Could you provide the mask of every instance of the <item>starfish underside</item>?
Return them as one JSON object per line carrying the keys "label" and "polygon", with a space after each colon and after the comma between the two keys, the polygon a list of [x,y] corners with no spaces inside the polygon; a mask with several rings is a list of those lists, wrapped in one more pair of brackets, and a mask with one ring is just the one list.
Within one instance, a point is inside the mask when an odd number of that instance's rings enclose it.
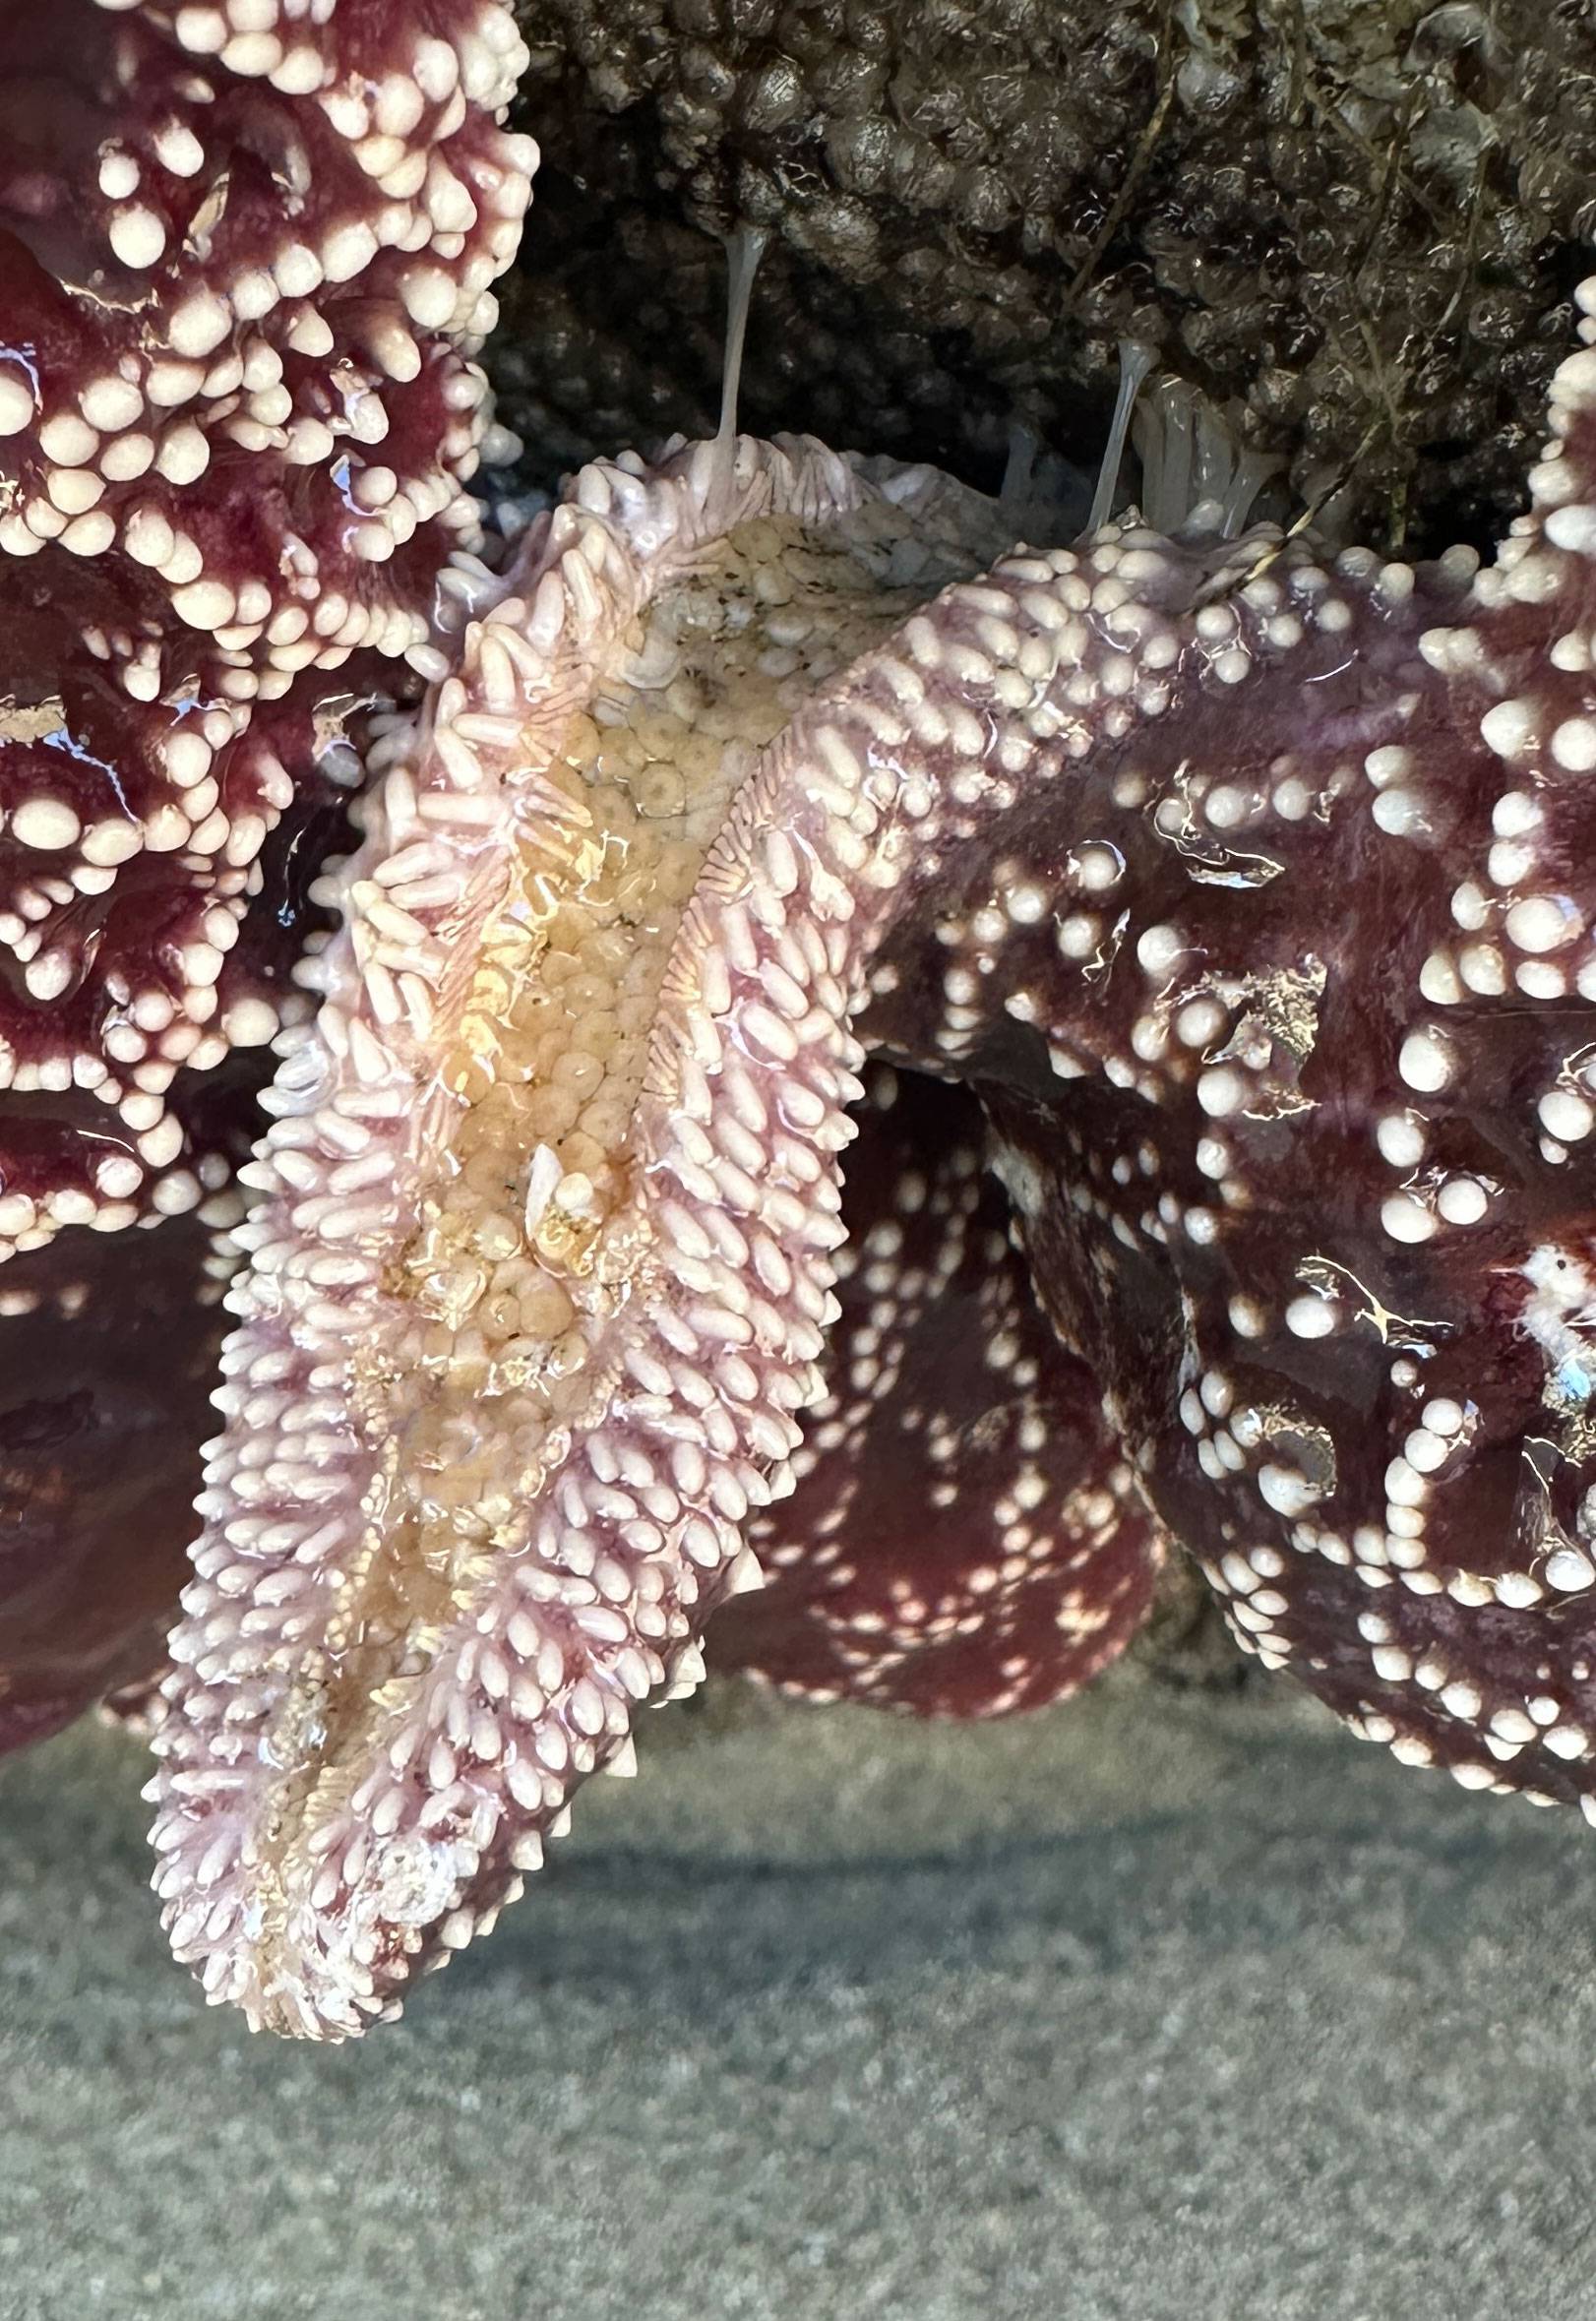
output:
{"label": "starfish underside", "polygon": [[[801,832],[760,831],[760,877],[749,879],[738,811],[770,778],[791,713],[976,556],[958,530],[991,528],[992,509],[929,476],[904,477],[896,500],[819,448],[725,443],[649,479],[623,464],[590,470],[544,525],[414,731],[395,733],[367,810],[365,841],[335,883],[346,925],[310,970],[327,997],[270,1098],[282,1117],[249,1171],[268,1198],[237,1238],[252,1252],[220,1402],[235,1427],[214,1447],[163,1750],[162,1881],[176,1891],[201,1862],[203,1908],[174,1907],[178,1947],[205,1955],[212,1986],[289,2028],[347,2030],[387,2003],[422,1945],[461,1938],[534,1859],[576,1781],[623,1750],[635,1702],[697,1680],[703,1624],[718,1601],[758,1575],[737,1527],[787,1483],[797,1410],[815,1398],[838,1224],[836,1168],[859,1053],[844,1031],[857,837],[842,831],[829,868]],[[712,1023],[741,1001],[730,1051]]]}

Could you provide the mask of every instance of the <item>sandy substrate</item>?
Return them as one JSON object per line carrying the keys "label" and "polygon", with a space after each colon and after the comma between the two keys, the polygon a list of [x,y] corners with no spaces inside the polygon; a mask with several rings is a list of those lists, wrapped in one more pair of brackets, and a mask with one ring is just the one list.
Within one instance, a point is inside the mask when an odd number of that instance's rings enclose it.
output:
{"label": "sandy substrate", "polygon": [[641,1780],[585,1792],[573,1840],[496,1936],[424,1987],[404,2023],[342,2050],[268,2045],[205,2008],[164,1955],[144,1878],[139,1750],[91,1727],[0,1767],[0,2304],[5,2321],[1583,2321],[1596,2310],[1596,1845],[1576,1818],[1470,1796],[1348,1741],[1277,1683],[1240,1699],[1171,1695],[1127,1678],[1047,1718],[991,1730],[931,1731],[855,1712],[759,1711],[652,1721]]}

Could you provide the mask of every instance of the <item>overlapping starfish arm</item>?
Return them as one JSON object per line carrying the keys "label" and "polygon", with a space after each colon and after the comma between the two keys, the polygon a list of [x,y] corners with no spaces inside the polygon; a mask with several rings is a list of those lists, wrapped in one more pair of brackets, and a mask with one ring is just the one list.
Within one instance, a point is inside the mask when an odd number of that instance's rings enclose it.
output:
{"label": "overlapping starfish arm", "polygon": [[440,671],[435,576],[480,537],[467,481],[495,436],[474,347],[495,314],[488,283],[513,255],[535,153],[500,125],[523,52],[509,15],[490,6],[299,12],[71,0],[47,11],[8,11],[0,35],[7,136],[0,170],[0,279],[8,320],[0,382],[0,944],[16,966],[0,991],[0,1254],[37,1248],[64,1225],[116,1226],[194,1207],[205,1158],[186,1135],[181,1080],[273,1037],[282,1013],[239,931],[262,886],[262,848],[286,813],[314,808],[330,756],[355,776],[356,709],[403,655],[425,674]]}
{"label": "overlapping starfish arm", "polygon": [[[727,808],[791,711],[972,557],[946,528],[957,498],[907,477],[901,506],[820,447],[722,443],[684,453],[656,473],[627,460],[583,471],[569,502],[532,530],[511,585],[467,632],[460,665],[377,767],[362,845],[336,879],[345,925],[311,967],[324,1002],[292,1048],[269,1102],[281,1116],[247,1177],[266,1197],[238,1237],[251,1252],[201,1509],[206,1525],[173,1652],[155,1832],[174,1941],[221,1997],[281,2028],[339,2036],[392,2007],[417,1959],[438,1959],[495,1914],[589,1771],[625,1759],[634,1705],[698,1678],[703,1621],[728,1591],[758,1576],[738,1525],[786,1482],[797,1409],[814,1397],[838,1225],[835,1158],[858,1088],[833,951],[847,952],[848,886],[769,828],[758,878],[723,851]],[[753,948],[767,980],[732,1052],[715,1028]],[[694,920],[731,881],[764,917]],[[825,899],[781,913],[812,866]]]}
{"label": "overlapping starfish arm", "polygon": [[790,1693],[967,1719],[1040,1707],[1076,1689],[1119,1654],[1146,1615],[1165,1544],[1103,1413],[1091,1373],[1063,1347],[1038,1308],[1023,1260],[1011,1245],[1004,1195],[983,1165],[983,1129],[973,1097],[947,1083],[872,1065],[846,1159],[834,1319],[821,1363],[826,1386],[793,1458],[794,1495],[750,1518],[746,1536],[767,1576],[765,1590],[737,1596],[712,1620],[707,1653],[716,1669],[745,1668]]}
{"label": "overlapping starfish arm", "polygon": [[[1065,1334],[1091,1361],[1155,1505],[1224,1596],[1240,1640],[1271,1665],[1288,1665],[1367,1734],[1464,1782],[1590,1802],[1595,1726],[1590,1590],[1596,1583],[1592,1397],[1592,951],[1588,873],[1596,817],[1589,641],[1589,353],[1565,364],[1554,390],[1555,450],[1534,476],[1536,506],[1487,572],[1454,558],[1434,572],[1255,545],[1200,580],[1179,551],[1122,530],[1043,573],[1017,558],[993,576],[983,651],[999,667],[1027,612],[1061,625],[1075,671],[1044,707],[1079,767],[1068,812],[1044,783],[1017,791],[1000,825],[1003,859],[941,856],[920,869],[937,895],[888,946],[868,1025],[899,1049],[981,1078],[1038,1284]],[[968,658],[936,706],[979,713]]]}
{"label": "overlapping starfish arm", "polygon": [[[620,1751],[632,1703],[696,1672],[702,1621],[750,1564],[738,1526],[782,1488],[829,1319],[847,1111],[866,1041],[980,1087],[1038,1285],[1065,1340],[1088,1362],[1148,1497],[1228,1598],[1239,1634],[1407,1752],[1541,1796],[1585,1794],[1588,1177],[1573,1130],[1587,1032],[1585,667],[1567,637],[1586,570],[1573,491],[1532,519],[1492,580],[1459,557],[1423,571],[1258,531],[1236,543],[1112,525],[1074,551],[1014,550],[982,575],[923,477],[865,479],[828,455],[723,441],[650,473],[625,462],[586,471],[386,773],[343,889],[347,925],[318,969],[325,1005],[279,1080],[225,1406],[164,1728],[156,1840],[176,1947],[259,2020],[336,2037],[396,2006],[404,1979],[490,1920],[584,1772]],[[1583,355],[1559,380],[1566,479],[1578,483]],[[1504,785],[1502,763],[1544,731],[1557,763]],[[1448,1646],[1414,1661],[1401,1623]]]}

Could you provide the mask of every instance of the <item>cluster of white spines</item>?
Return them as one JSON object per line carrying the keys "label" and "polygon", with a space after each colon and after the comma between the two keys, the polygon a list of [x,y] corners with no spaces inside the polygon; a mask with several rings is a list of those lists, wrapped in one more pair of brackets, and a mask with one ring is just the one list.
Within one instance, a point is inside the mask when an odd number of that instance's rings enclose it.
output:
{"label": "cluster of white spines", "polygon": [[[372,584],[315,589],[317,540],[285,540],[282,569],[254,562],[231,524],[220,538],[194,495],[216,450],[274,455],[289,469],[330,469],[341,446],[349,461],[347,514],[335,500],[323,514],[363,565],[385,564],[430,519],[459,536],[473,536],[478,519],[463,486],[483,450],[495,452],[485,379],[455,353],[439,389],[451,418],[413,473],[383,460],[391,417],[384,396],[419,379],[438,334],[468,354],[497,319],[489,284],[514,257],[538,156],[530,141],[497,128],[526,55],[511,15],[496,4],[461,10],[447,38],[402,18],[382,30],[383,56],[342,33],[334,6],[281,11],[270,0],[164,8],[144,0],[98,0],[171,39],[175,62],[168,98],[103,141],[96,182],[116,259],[149,283],[136,343],[109,343],[86,380],[70,362],[28,376],[11,360],[0,365],[0,436],[33,438],[0,533],[0,551],[26,558],[52,541],[85,558],[118,547],[165,586],[178,620],[212,640],[226,663],[228,692],[274,698],[301,666],[335,666],[357,644],[397,653],[427,646],[426,609]],[[208,164],[209,112],[216,71],[258,79],[320,109],[347,165],[338,184],[314,185],[302,139],[295,208],[275,249],[240,263],[223,214],[191,239],[177,266],[161,213]],[[337,353],[338,371],[321,387],[311,366]],[[419,431],[402,424],[393,436],[414,458]]]}
{"label": "cluster of white spines", "polygon": [[[84,217],[133,280],[125,297],[80,302],[38,355],[0,349],[0,429],[12,472],[0,525],[0,559],[125,557],[136,570],[79,615],[65,590],[66,650],[124,696],[119,794],[91,815],[78,788],[53,789],[44,752],[19,769],[0,817],[20,859],[0,914],[0,943],[17,963],[22,1030],[15,1054],[0,1040],[0,1082],[22,1095],[82,1089],[114,1112],[117,1136],[75,1144],[54,1181],[0,1193],[0,1256],[38,1248],[65,1224],[106,1231],[202,1206],[214,1222],[230,1199],[224,1155],[193,1152],[166,1095],[177,1075],[215,1069],[234,1046],[263,1046],[295,1011],[227,966],[268,840],[311,745],[309,711],[284,699],[303,669],[338,667],[362,647],[441,673],[430,587],[412,556],[389,579],[377,573],[430,524],[442,549],[480,531],[468,477],[510,448],[471,353],[496,319],[489,284],[514,256],[537,154],[501,125],[526,52],[508,9],[466,0],[420,15],[247,0],[172,7],[156,0],[105,0],[110,73],[126,92],[95,152]],[[235,113],[224,101],[228,75],[271,85],[289,191],[279,227],[261,228],[225,200]],[[159,872],[191,899],[151,961],[120,906],[85,911],[80,900],[148,875],[164,854]],[[48,733],[48,704],[13,711],[3,741]],[[238,520],[240,453],[255,459],[249,522]],[[40,567],[18,586],[52,599]],[[206,195],[180,241],[167,227]]]}
{"label": "cluster of white spines", "polygon": [[430,105],[446,106],[468,101],[494,113],[512,100],[528,56],[512,13],[494,0],[435,13],[458,17],[449,41],[419,30],[404,38],[385,76],[356,86],[351,59],[341,52],[338,0],[97,0],[110,13],[138,12],[151,21],[167,25],[182,48],[195,57],[212,57],[240,78],[261,78],[285,94],[316,96],[337,131],[350,140],[362,168],[389,191],[385,179],[399,157],[376,146],[379,136],[399,142]]}
{"label": "cluster of white spines", "polygon": [[[325,995],[319,1019],[294,1037],[271,1101],[278,1117],[249,1177],[267,1198],[241,1234],[252,1259],[233,1296],[244,1324],[225,1353],[227,1431],[211,1449],[196,1576],[175,1644],[155,1836],[175,1946],[202,1966],[210,1992],[294,2030],[342,2037],[392,2006],[410,1957],[454,1948],[494,1915],[562,1817],[571,1786],[609,1759],[625,1763],[631,1708],[661,1686],[690,1686],[702,1670],[696,1639],[720,1594],[758,1579],[738,1527],[785,1482],[798,1409],[814,1398],[838,1223],[837,1158],[857,1084],[845,1031],[852,900],[829,853],[855,858],[856,840],[802,852],[771,828],[728,898],[722,849],[683,929],[664,994],[637,1127],[639,1214],[655,1256],[645,1289],[592,1348],[594,1374],[614,1380],[596,1416],[575,1430],[530,1516],[526,1548],[398,1680],[359,1779],[299,1845],[264,1911],[258,1892],[268,1796],[307,1740],[273,1728],[337,1606],[345,1559],[369,1526],[374,1453],[348,1406],[350,1346],[391,1343],[402,1318],[383,1284],[383,1259],[404,1233],[428,1157],[430,1077],[446,1031],[439,981],[483,926],[531,815],[548,840],[570,804],[529,771],[643,597],[732,514],[796,503],[815,521],[857,500],[847,470],[775,451],[726,466],[695,455],[680,473],[645,479],[625,461],[584,474],[573,504],[533,529],[518,587],[469,629],[460,671],[437,691],[415,741],[393,740],[363,846],[337,876],[346,923],[310,971]],[[839,806],[873,826],[877,808],[838,795]],[[291,1712],[315,1720],[313,1685]]]}

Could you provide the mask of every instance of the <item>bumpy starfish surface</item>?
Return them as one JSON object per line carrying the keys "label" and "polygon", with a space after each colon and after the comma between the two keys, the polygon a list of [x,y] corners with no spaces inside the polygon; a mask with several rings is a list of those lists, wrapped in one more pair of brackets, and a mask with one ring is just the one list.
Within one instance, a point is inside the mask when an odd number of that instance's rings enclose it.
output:
{"label": "bumpy starfish surface", "polygon": [[1146,1617],[1166,1546],[1102,1408],[1090,1371],[1063,1346],[1036,1302],[1023,1259],[1012,1245],[1003,1193],[984,1166],[979,1107],[959,1087],[876,1066],[853,1117],[842,1215],[849,1239],[836,1254],[835,1314],[822,1364],[825,1386],[792,1458],[794,1495],[750,1517],[745,1535],[771,1584],[738,1596],[714,1617],[709,1644],[716,1668],[742,1668],[796,1695],[969,1719],[1049,1705],[1086,1682],[1123,1650]]}
{"label": "bumpy starfish surface", "polygon": [[834,1301],[841,1157],[867,1047],[971,1085],[982,1100],[1042,1302],[1096,1379],[1141,1491],[1220,1590],[1244,1645],[1300,1675],[1362,1732],[1464,1781],[1593,1805],[1595,1518],[1591,1338],[1596,947],[1587,863],[1596,805],[1591,626],[1596,529],[1596,350],[1561,369],[1533,505],[1489,570],[1320,558],[1309,540],[1110,524],[1076,549],[991,551],[992,507],[917,471],[866,473],[812,446],[722,442],[587,468],[525,547],[412,734],[394,736],[338,888],[345,923],[317,967],[323,1009],[290,1043],[263,1154],[198,1551],[157,1742],[157,1879],[177,1951],[259,2023],[336,2038],[397,2008],[406,1981],[492,1922],[590,1770],[627,1763],[634,1707],[696,1680],[706,1617],[758,1575],[747,1530],[785,1489]]}
{"label": "bumpy starfish surface", "polygon": [[[307,1004],[288,979],[307,933],[309,869],[338,831],[371,702],[448,669],[439,645],[441,567],[467,581],[483,519],[467,480],[506,445],[474,354],[498,314],[490,287],[516,251],[536,150],[502,121],[526,53],[508,11],[481,0],[360,8],[236,0],[56,0],[0,14],[0,1746],[63,1723],[108,1686],[148,1674],[174,1598],[216,1330],[208,1232],[242,1215],[232,1178],[254,1135],[272,1037]],[[149,1357],[157,1316],[178,1341],[169,1367]]]}

